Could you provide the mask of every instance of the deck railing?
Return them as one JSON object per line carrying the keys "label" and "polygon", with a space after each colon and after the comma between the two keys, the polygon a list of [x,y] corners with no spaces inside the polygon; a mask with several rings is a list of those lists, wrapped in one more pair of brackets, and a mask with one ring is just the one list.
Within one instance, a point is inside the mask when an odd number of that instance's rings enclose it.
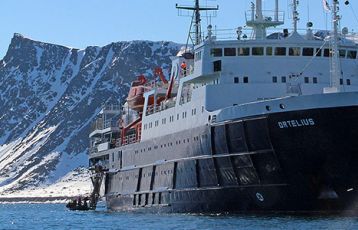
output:
{"label": "deck railing", "polygon": [[115,128],[119,127],[119,121],[116,119],[109,119],[105,120],[102,118],[98,118],[92,123],[91,128],[91,132],[95,131],[96,130],[103,130],[109,128]]}

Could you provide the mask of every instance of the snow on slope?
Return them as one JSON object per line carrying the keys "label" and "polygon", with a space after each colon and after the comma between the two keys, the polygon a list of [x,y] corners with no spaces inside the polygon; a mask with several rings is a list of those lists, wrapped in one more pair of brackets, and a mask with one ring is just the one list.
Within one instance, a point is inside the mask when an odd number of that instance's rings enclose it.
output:
{"label": "snow on slope", "polygon": [[103,47],[88,47],[82,50],[34,41],[15,33],[6,55],[0,63],[0,196],[52,195],[56,194],[65,196],[72,195],[79,191],[87,192],[90,186],[89,174],[84,170],[72,171],[81,167],[86,167],[88,160],[87,154],[88,142],[88,136],[91,122],[104,103],[117,103],[126,97],[130,83],[137,75],[144,73],[151,75],[153,69],[157,66],[163,67],[165,74],[170,66],[170,56],[175,55],[180,48],[178,44],[166,42],[137,41],[112,43]]}

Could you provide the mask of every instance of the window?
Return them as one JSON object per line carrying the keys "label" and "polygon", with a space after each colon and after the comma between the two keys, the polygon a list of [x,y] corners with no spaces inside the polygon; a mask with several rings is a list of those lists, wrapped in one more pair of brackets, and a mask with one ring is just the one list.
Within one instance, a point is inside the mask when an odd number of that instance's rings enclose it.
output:
{"label": "window", "polygon": [[305,77],[304,79],[304,83],[309,83],[309,77]]}
{"label": "window", "polygon": [[302,55],[305,56],[314,56],[314,49],[312,48],[303,48]]}
{"label": "window", "polygon": [[286,76],[282,76],[281,78],[281,82],[284,83],[286,83]]}
{"label": "window", "polygon": [[275,83],[277,83],[277,76],[273,76],[272,78],[272,82]]}
{"label": "window", "polygon": [[264,48],[262,47],[253,47],[252,50],[252,55],[259,56],[265,55],[264,54]]}
{"label": "window", "polygon": [[224,56],[236,56],[236,48],[224,48]]}
{"label": "window", "polygon": [[325,57],[330,57],[331,55],[331,50],[329,49],[324,49],[324,54],[323,52],[324,56]]}
{"label": "window", "polygon": [[289,48],[289,56],[300,56],[301,51],[299,47],[293,47]]}
{"label": "window", "polygon": [[286,47],[276,47],[275,50],[275,56],[286,56]]}
{"label": "window", "polygon": [[339,50],[339,57],[344,58],[346,57],[346,50]]}
{"label": "window", "polygon": [[357,51],[348,50],[347,54],[347,58],[350,59],[356,59],[357,55]]}
{"label": "window", "polygon": [[234,83],[237,84],[239,83],[239,77],[234,77]]}
{"label": "window", "polygon": [[343,79],[340,79],[340,85],[343,85]]}
{"label": "window", "polygon": [[351,85],[351,83],[350,79],[348,79],[346,80],[347,84],[347,85]]}
{"label": "window", "polygon": [[214,61],[213,64],[214,68],[214,72],[222,71],[221,70],[221,60],[216,60],[218,61]]}
{"label": "window", "polygon": [[248,83],[249,81],[247,76],[243,77],[243,83]]}
{"label": "window", "polygon": [[238,55],[241,56],[249,56],[250,54],[250,48],[246,47],[242,47],[244,48],[238,48]]}
{"label": "window", "polygon": [[197,61],[201,60],[202,56],[202,51],[197,52],[195,54],[195,58],[194,56],[195,61]]}
{"label": "window", "polygon": [[267,56],[271,56],[273,53],[273,48],[271,47],[266,47],[266,54]]}
{"label": "window", "polygon": [[318,83],[318,81],[317,77],[313,77],[313,83],[316,84]]}
{"label": "window", "polygon": [[318,48],[316,48],[316,51],[315,56],[322,56],[322,49]]}
{"label": "window", "polygon": [[222,55],[222,49],[220,48],[215,48],[211,49],[211,55],[214,57],[221,57]]}

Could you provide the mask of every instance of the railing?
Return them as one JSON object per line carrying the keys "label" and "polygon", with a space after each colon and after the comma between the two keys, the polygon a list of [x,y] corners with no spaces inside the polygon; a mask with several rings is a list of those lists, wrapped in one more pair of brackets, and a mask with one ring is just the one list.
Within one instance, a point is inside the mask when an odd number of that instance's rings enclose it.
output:
{"label": "railing", "polygon": [[302,95],[301,85],[299,83],[293,84],[295,83],[288,83],[286,84],[287,90],[287,94],[294,95]]}
{"label": "railing", "polygon": [[91,132],[95,131],[96,130],[103,130],[112,127],[119,127],[119,121],[117,120],[112,119],[104,120],[103,118],[99,118],[93,122],[91,126]]}
{"label": "railing", "polygon": [[130,144],[137,142],[136,135],[137,134],[133,134],[125,136],[123,145],[127,145]]}
{"label": "railing", "polygon": [[104,107],[103,105],[103,110],[106,111],[119,111],[120,113],[121,109],[121,105],[105,105]]}
{"label": "railing", "polygon": [[173,100],[169,101],[167,101],[156,106],[152,105],[147,107],[146,115],[148,115],[163,111],[164,110],[171,108],[175,106],[175,101]]}
{"label": "railing", "polygon": [[248,24],[253,23],[275,23],[282,24],[284,23],[285,13],[282,11],[277,11],[279,12],[274,11],[270,11],[266,10],[262,11],[262,21],[256,21],[258,20],[258,16],[255,11],[249,10],[251,11],[246,11],[245,14],[246,21]]}
{"label": "railing", "polygon": [[[96,143],[96,146],[92,147],[89,148],[89,153],[90,155],[95,154],[99,152],[98,149],[98,145],[108,142],[108,140],[106,139],[102,140],[101,141],[101,142]],[[109,149],[114,149],[112,148],[120,147],[121,145],[121,139],[112,139],[112,140],[109,144]]]}
{"label": "railing", "polygon": [[[212,33],[213,39],[218,40],[238,40],[238,28],[234,28],[232,29],[212,29]],[[240,28],[240,40],[250,40],[254,39],[254,30],[250,28],[244,27],[246,28]],[[315,39],[319,40],[323,40],[330,35],[330,31],[316,29],[312,29],[312,33]],[[343,37],[356,43],[358,43],[358,33],[354,32],[350,32],[346,34],[339,33],[339,36]],[[283,34],[283,28],[267,28],[266,31],[267,36],[271,35],[276,33],[279,34],[279,33]],[[298,29],[297,32],[303,36],[306,36],[307,32],[307,29]],[[283,39],[279,36],[275,37],[274,36],[270,36],[270,39],[277,39],[275,40]],[[202,32],[204,38],[208,39],[207,32]],[[287,28],[289,33],[290,33],[294,30],[291,28]]]}

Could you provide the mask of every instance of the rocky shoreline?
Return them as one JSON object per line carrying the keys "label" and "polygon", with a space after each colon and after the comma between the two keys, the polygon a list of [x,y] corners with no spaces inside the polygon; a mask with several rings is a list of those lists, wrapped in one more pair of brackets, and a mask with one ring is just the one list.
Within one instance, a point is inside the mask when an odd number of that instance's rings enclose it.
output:
{"label": "rocky shoreline", "polygon": [[0,203],[49,203],[47,202],[56,203],[65,203],[72,199],[74,199],[77,197],[63,196],[54,196],[52,197],[0,197]]}

